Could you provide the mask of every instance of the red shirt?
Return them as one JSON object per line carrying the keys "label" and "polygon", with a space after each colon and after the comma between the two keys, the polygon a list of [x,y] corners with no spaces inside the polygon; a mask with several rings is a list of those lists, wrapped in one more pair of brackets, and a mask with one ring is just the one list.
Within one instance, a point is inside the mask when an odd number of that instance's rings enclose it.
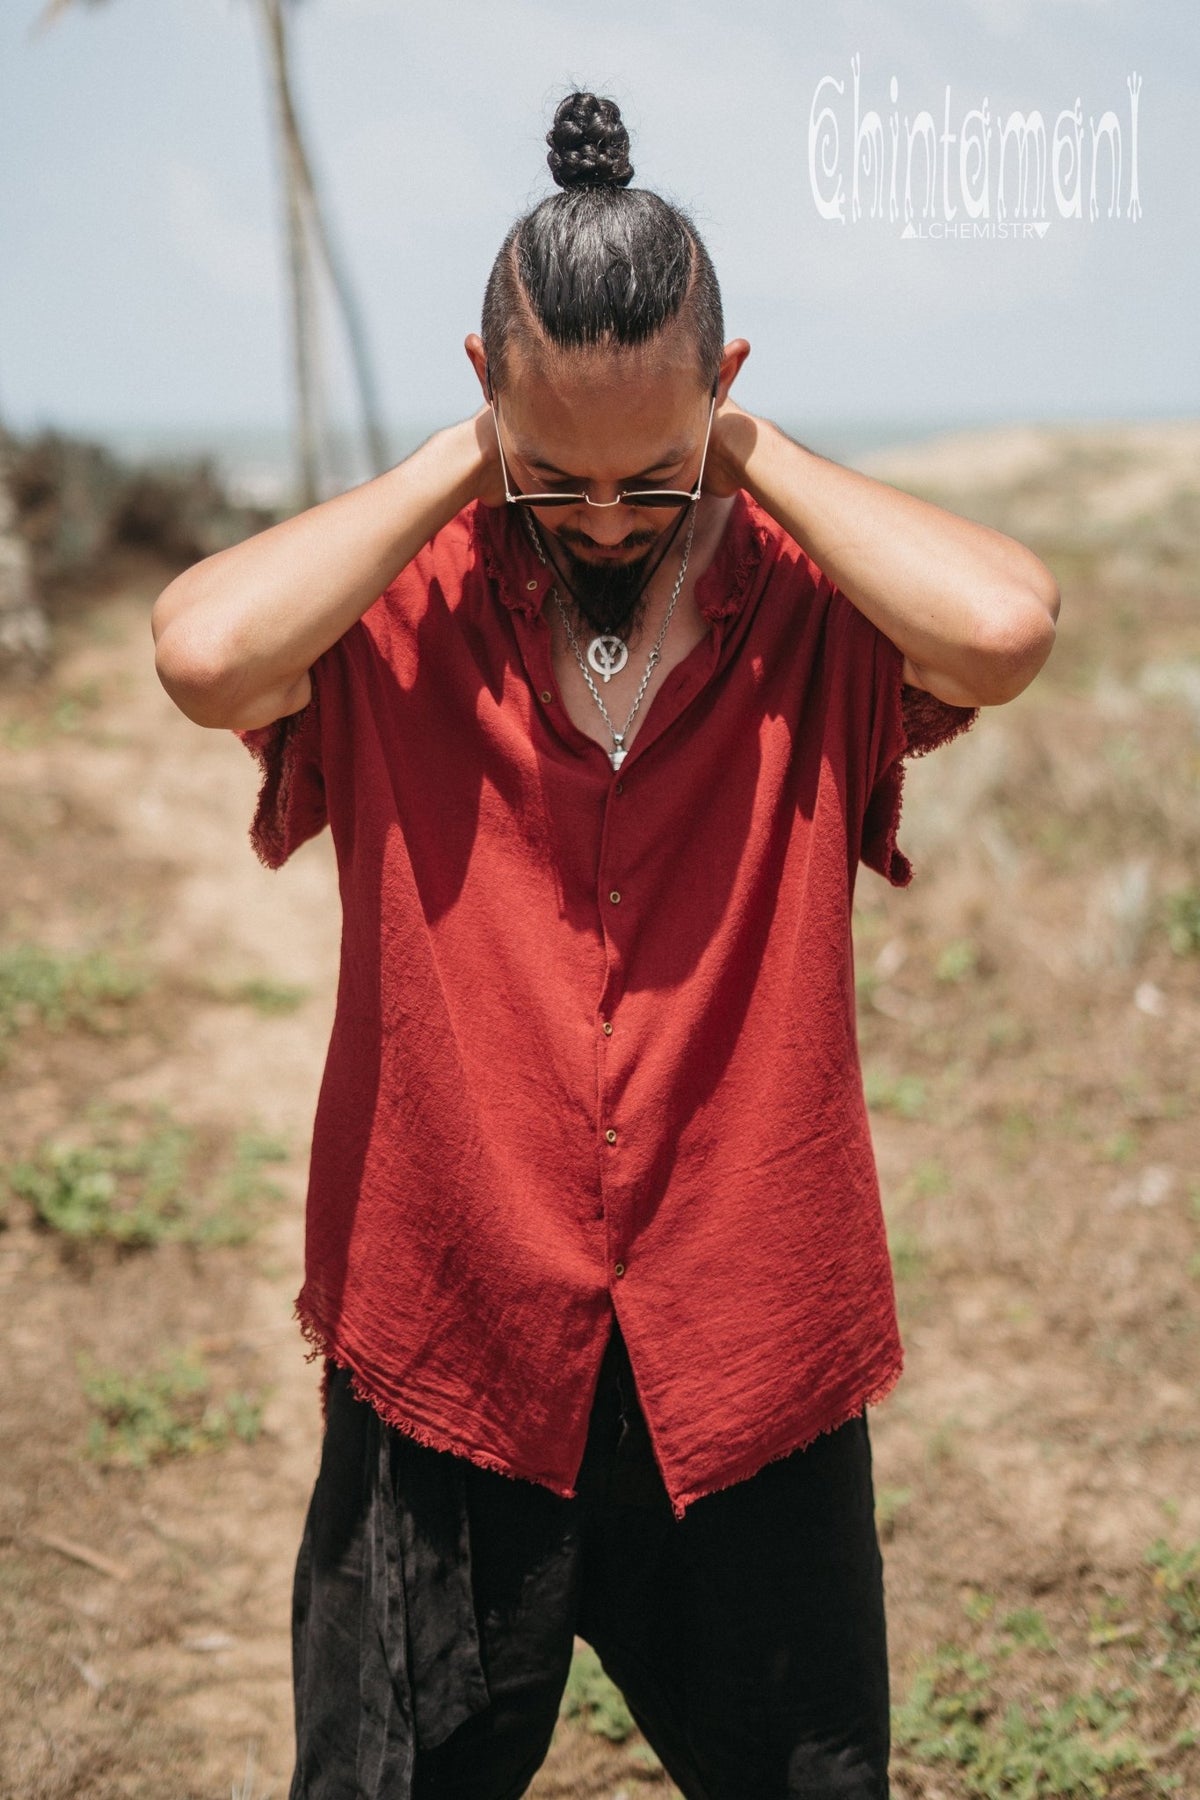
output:
{"label": "red shirt", "polygon": [[306,1216],[306,1275],[295,1310],[313,1350],[353,1370],[355,1388],[389,1422],[427,1444],[572,1497],[612,1311],[619,1315],[659,1467],[676,1514],[881,1400],[899,1377],[903,1356],[855,1033],[851,903],[859,859],[901,887],[913,871],[896,844],[903,758],[964,730],[977,715],[901,685],[902,655],[743,490],[695,597],[711,628],[646,703],[622,769],[565,714],[552,665],[545,571],[511,509],[468,505],[312,666],[313,696],[303,711],[239,735],[264,768],[250,840],[271,868],[329,823],[339,870],[344,926],[336,1013],[315,1117]]}

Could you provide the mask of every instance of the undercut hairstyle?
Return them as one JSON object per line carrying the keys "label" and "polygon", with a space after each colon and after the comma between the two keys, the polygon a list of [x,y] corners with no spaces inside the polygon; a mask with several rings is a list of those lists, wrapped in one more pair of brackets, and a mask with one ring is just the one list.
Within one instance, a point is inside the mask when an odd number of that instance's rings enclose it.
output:
{"label": "undercut hairstyle", "polygon": [[481,329],[492,393],[504,384],[508,348],[516,337],[536,347],[539,329],[551,346],[563,349],[641,345],[675,323],[692,334],[701,382],[707,391],[716,383],[725,340],[720,288],[709,256],[688,214],[649,190],[630,187],[629,138],[614,100],[576,91],[560,102],[548,138],[550,171],[562,192],[549,196],[510,228],[493,265],[485,291]]}

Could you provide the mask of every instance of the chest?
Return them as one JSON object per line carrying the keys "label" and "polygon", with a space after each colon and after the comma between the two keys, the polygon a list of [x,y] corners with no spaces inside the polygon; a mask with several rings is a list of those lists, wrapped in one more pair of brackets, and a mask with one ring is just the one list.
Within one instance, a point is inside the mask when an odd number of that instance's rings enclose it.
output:
{"label": "chest", "polygon": [[[679,606],[630,724],[625,728],[640,689],[657,632],[643,629],[630,649],[625,666],[606,681],[588,662],[588,672],[617,731],[623,731],[626,750],[632,745],[656,694],[673,671],[708,636],[710,625],[696,606]],[[560,617],[553,619],[551,657],[557,690],[567,716],[576,727],[608,751],[612,750],[613,736],[580,667],[579,660],[568,639]],[[579,650],[585,661],[594,633],[587,629],[576,633]]]}

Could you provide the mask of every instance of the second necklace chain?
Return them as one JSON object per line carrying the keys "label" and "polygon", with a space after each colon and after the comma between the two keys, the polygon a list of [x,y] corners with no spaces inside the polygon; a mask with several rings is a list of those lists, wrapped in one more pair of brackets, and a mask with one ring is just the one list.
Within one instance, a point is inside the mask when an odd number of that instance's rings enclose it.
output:
{"label": "second necklace chain", "polygon": [[[696,510],[693,504],[679,571],[665,615],[623,729],[617,729],[594,682],[567,611],[556,586],[550,591],[559,609],[567,636],[585,681],[613,737],[613,750],[608,753],[614,770],[619,769],[626,754],[625,739],[640,706],[653,671],[660,658],[661,650],[686,574],[694,531]],[[607,644],[613,641],[617,634],[599,634],[589,643],[588,660],[595,653],[603,660],[607,654]],[[534,521],[526,515],[535,549],[543,565],[549,567]],[[616,669],[623,667],[628,655],[623,640],[616,638],[624,654],[615,665]]]}

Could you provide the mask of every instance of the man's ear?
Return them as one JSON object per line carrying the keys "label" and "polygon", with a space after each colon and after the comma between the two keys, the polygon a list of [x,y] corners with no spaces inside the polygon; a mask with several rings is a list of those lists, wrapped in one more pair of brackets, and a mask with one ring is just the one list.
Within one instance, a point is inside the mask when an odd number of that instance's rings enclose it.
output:
{"label": "man's ear", "polygon": [[490,405],[492,398],[486,351],[481,338],[477,333],[471,333],[465,339],[464,348],[479,380],[485,402]]}
{"label": "man's ear", "polygon": [[726,398],[735,378],[750,353],[751,346],[747,340],[740,338],[729,341],[724,348],[718,374],[717,405],[720,406]]}

